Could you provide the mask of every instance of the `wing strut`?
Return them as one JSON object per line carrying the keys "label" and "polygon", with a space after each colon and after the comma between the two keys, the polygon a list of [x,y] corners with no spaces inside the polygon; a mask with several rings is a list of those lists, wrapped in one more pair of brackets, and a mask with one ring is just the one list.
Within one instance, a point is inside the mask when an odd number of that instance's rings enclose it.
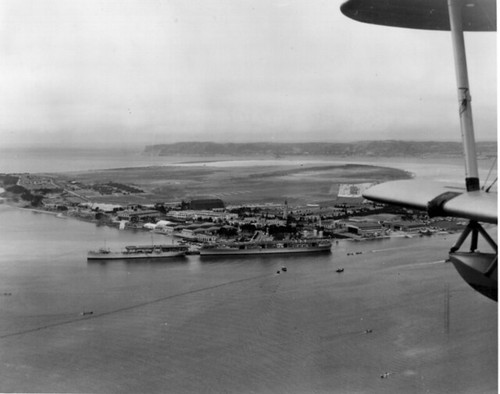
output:
{"label": "wing strut", "polygon": [[[464,149],[466,177],[465,181],[467,193],[463,193],[437,186],[427,185],[423,187],[413,182],[411,188],[408,181],[399,181],[382,184],[369,189],[363,193],[364,197],[373,201],[387,203],[417,209],[427,210],[429,216],[450,216],[470,219],[468,225],[449,253],[450,259],[459,273],[469,285],[484,295],[494,300],[498,299],[497,273],[498,267],[498,247],[495,241],[485,230],[479,222],[496,224],[498,217],[496,196],[480,190],[467,66],[463,31],[496,31],[496,0],[349,0],[341,6],[341,11],[347,16],[357,21],[399,27],[438,30],[451,30],[456,74],[461,132]],[[479,235],[483,238],[492,249],[494,253],[485,253],[478,250]],[[458,251],[469,237],[471,242],[469,251]]]}
{"label": "wing strut", "polygon": [[[497,280],[498,247],[494,241],[486,232],[480,224],[472,219],[455,245],[451,248],[449,256],[456,269],[466,282],[479,292],[495,301],[498,299]],[[464,7],[475,7],[474,3],[467,4],[460,0],[448,0],[448,6],[454,54],[459,106],[460,124],[464,149],[466,177],[465,181],[467,192],[476,192],[480,189],[471,104],[463,29],[462,11]],[[494,249],[495,253],[482,253],[477,250],[479,233],[483,236],[489,245]],[[457,251],[469,235],[471,235],[471,243],[470,252],[466,253]]]}
{"label": "wing strut", "polygon": [[[466,187],[467,191],[476,191],[480,189],[478,171],[473,123],[471,103],[466,58],[463,30],[462,11],[464,6],[464,2],[460,0],[448,0],[450,24],[453,44],[458,95],[460,120],[465,159],[466,183]],[[470,6],[466,4],[465,7]]]}

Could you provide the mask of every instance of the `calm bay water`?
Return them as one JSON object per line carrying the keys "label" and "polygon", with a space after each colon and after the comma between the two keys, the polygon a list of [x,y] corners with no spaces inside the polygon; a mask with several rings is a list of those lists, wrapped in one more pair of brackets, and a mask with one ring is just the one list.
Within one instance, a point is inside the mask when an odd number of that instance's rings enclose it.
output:
{"label": "calm bay water", "polygon": [[[0,236],[2,247],[0,255],[0,392],[43,392],[300,393],[372,393],[433,392],[475,393],[497,392],[497,304],[472,291],[458,276],[451,265],[442,262],[455,235],[362,242],[339,242],[330,254],[301,256],[210,259],[194,256],[158,262],[127,262],[87,263],[86,250],[106,244],[110,247],[151,242],[151,234],[142,232],[133,233],[0,205]],[[346,269],[341,275],[335,272],[340,265]],[[171,242],[156,235],[154,241]],[[381,380],[380,375],[387,372],[389,377]]]}
{"label": "calm bay water", "polygon": [[8,150],[0,150],[0,173],[16,173],[29,172],[33,173],[48,172],[82,171],[109,168],[138,167],[164,164],[168,160],[159,157],[143,156],[140,151],[134,150],[107,149],[103,150],[75,149],[22,149],[14,150],[10,149]]}
{"label": "calm bay water", "polygon": [[[150,233],[125,231],[0,205],[0,392],[187,393],[497,393],[497,304],[476,293],[463,282],[450,264],[442,262],[457,234],[360,242],[340,241],[329,254],[276,257],[203,258],[197,255],[158,262],[86,262],[86,251],[105,245],[115,249],[127,245],[153,242]],[[63,167],[68,170],[104,167],[106,159],[81,158]],[[41,156],[37,171],[56,171],[58,161],[43,164]],[[416,163],[424,174],[433,174],[431,164]],[[154,242],[171,243],[171,238],[154,235]],[[140,162],[146,159],[128,160],[128,167]],[[109,167],[123,166],[118,157]],[[346,269],[341,275],[335,271],[338,267]]]}

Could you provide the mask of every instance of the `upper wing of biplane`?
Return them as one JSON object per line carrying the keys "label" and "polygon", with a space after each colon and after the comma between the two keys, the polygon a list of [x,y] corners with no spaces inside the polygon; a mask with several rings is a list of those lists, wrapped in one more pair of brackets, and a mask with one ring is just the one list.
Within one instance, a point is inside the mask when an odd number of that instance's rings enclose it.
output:
{"label": "upper wing of biplane", "polygon": [[[450,20],[447,0],[349,0],[340,7],[343,14],[357,21],[374,24],[398,27],[432,30],[450,30]],[[496,31],[496,0],[457,0],[463,3],[462,19],[464,31]]]}
{"label": "upper wing of biplane", "polygon": [[[459,113],[465,162],[465,188],[452,187],[430,182],[402,181],[384,183],[368,189],[362,196],[373,201],[392,204],[417,209],[426,210],[430,216],[448,216],[469,219],[469,224],[450,251],[450,258],[461,275],[473,288],[490,298],[497,300],[497,270],[498,248],[496,243],[479,222],[496,224],[498,219],[497,194],[480,189],[472,116],[471,101],[467,71],[463,31],[496,31],[496,0],[349,0],[341,6],[341,10],[346,16],[361,22],[397,27],[433,30],[447,30],[451,31],[456,71]],[[477,250],[480,233],[496,253],[482,253]],[[464,242],[471,235],[470,251],[466,253],[458,251]]]}
{"label": "upper wing of biplane", "polygon": [[[470,138],[464,140],[464,151],[467,167],[473,174],[466,174],[467,189],[457,190],[444,185],[430,182],[400,181],[384,183],[368,189],[364,194],[366,198],[374,201],[383,202],[429,211],[430,215],[451,216],[460,217],[490,223],[497,223],[498,214],[496,193],[489,193],[479,190],[479,180],[473,188],[468,184],[471,178],[477,177],[477,164],[471,115],[462,122],[468,127],[462,133]],[[457,17],[459,23],[457,29],[460,34],[464,31],[496,31],[496,0],[350,0],[341,5],[342,13],[357,21],[374,24],[407,28],[437,30],[452,30],[451,5],[460,11]],[[464,102],[460,101],[460,116],[466,116],[470,110],[470,96],[468,86],[462,86],[469,82],[464,78],[457,78],[460,99],[461,92],[465,89]],[[466,74],[466,67],[457,61],[457,74]],[[462,59],[465,64],[465,51]]]}

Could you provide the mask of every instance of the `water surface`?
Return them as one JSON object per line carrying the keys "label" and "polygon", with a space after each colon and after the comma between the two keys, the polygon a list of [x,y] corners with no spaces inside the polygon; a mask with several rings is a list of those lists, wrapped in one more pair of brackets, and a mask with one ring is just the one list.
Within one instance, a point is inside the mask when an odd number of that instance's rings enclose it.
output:
{"label": "water surface", "polygon": [[[192,393],[382,393],[423,392],[484,393],[497,391],[497,304],[476,293],[461,280],[451,265],[443,262],[446,252],[456,235],[444,234],[428,238],[404,238],[365,242],[338,242],[331,254],[276,257],[203,258],[199,256],[172,259],[162,262],[86,262],[85,254],[88,249],[106,245],[111,247],[152,242],[150,233],[134,233],[7,207],[0,204],[0,361],[0,392],[92,392],[125,393],[147,392]],[[171,242],[156,234],[154,241]],[[335,271],[339,266],[345,269],[341,275]]]}
{"label": "water surface", "polygon": [[[172,242],[168,237],[120,230],[0,205],[0,392],[173,393],[497,393],[497,304],[473,291],[443,259],[458,235],[444,234],[433,236],[335,244],[331,254],[221,258],[184,257],[158,262],[86,262],[86,251],[105,245],[114,248],[141,243]],[[0,156],[0,172],[51,172],[152,165],[176,165],[165,158],[150,158],[116,151],[112,156],[86,152],[68,156],[67,151],[49,158],[43,154],[22,157],[11,151],[11,157]],[[413,160],[391,165],[411,171],[423,179],[462,179],[463,168],[461,161],[437,162]],[[348,162],[389,165],[381,159],[357,159]],[[205,165],[233,165],[224,161]],[[483,175],[490,166],[483,165]],[[241,164],[257,165],[252,161]]]}

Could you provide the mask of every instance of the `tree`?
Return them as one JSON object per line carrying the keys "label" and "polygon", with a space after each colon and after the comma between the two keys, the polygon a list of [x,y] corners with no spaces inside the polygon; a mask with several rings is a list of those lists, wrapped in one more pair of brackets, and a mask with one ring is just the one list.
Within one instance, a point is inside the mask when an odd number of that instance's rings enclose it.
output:
{"label": "tree", "polygon": [[162,214],[166,214],[167,212],[165,207],[164,204],[160,203],[156,203],[154,207],[154,209],[162,213]]}
{"label": "tree", "polygon": [[31,204],[34,207],[38,207],[42,205],[43,197],[39,195],[32,195]]}
{"label": "tree", "polygon": [[19,177],[9,175],[5,175],[4,177],[3,175],[3,181],[4,185],[16,185],[19,179]]}
{"label": "tree", "polygon": [[246,224],[242,224],[240,227],[241,230],[246,232],[253,233],[256,231],[256,226],[254,224],[248,223],[244,223]]}
{"label": "tree", "polygon": [[218,235],[220,236],[227,237],[231,237],[237,235],[237,229],[233,227],[225,226],[226,227],[221,227],[218,231]]}

